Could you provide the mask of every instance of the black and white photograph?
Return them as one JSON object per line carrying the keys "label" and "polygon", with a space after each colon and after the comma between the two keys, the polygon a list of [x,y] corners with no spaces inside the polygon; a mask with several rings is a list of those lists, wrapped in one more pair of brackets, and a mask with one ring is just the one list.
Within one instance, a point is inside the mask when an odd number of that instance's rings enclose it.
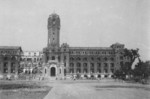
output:
{"label": "black and white photograph", "polygon": [[150,99],[150,0],[0,0],[0,99]]}

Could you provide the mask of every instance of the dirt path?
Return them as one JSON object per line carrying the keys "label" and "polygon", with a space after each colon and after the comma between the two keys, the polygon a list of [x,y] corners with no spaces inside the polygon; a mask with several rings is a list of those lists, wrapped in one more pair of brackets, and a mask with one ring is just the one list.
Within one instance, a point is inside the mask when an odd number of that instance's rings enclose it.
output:
{"label": "dirt path", "polygon": [[82,85],[68,84],[64,84],[56,86],[55,86],[44,99],[51,99],[49,98],[54,99],[96,99],[96,97],[95,97],[96,95],[93,95],[97,92],[96,91],[92,89]]}
{"label": "dirt path", "polygon": [[[139,85],[133,84],[124,83],[108,82],[104,83],[106,82],[85,83],[81,82],[83,83],[78,82],[76,83],[72,82],[74,83],[55,83],[55,86],[54,84],[53,88],[44,99],[150,99],[150,88],[146,89],[142,88],[139,88]],[[93,86],[97,86],[97,88],[95,87]],[[99,85],[99,89],[98,87]]]}

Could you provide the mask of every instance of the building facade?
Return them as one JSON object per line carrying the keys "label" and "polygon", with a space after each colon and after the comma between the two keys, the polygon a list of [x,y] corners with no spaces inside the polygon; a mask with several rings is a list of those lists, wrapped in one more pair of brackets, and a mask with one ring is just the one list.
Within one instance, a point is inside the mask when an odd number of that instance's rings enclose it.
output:
{"label": "building facade", "polygon": [[29,74],[35,72],[33,70],[36,68],[42,67],[42,57],[43,53],[39,51],[24,51],[22,54],[21,59],[21,63],[20,64],[23,70],[23,73]]}
{"label": "building facade", "polygon": [[17,46],[0,46],[0,75],[4,77],[9,77],[7,76],[12,77],[10,76],[16,77],[18,74],[18,69],[20,65],[20,62],[22,50],[20,46],[19,47]]}
{"label": "building facade", "polygon": [[43,74],[47,77],[63,77],[67,75],[74,75],[78,74],[85,75],[93,75],[97,76],[100,75],[111,76],[115,71],[115,70],[119,69],[121,65],[122,65],[126,62],[128,62],[131,60],[130,59],[123,56],[124,44],[121,44],[117,43],[113,44],[109,47],[71,47],[66,43],[64,43],[60,45],[60,16],[55,13],[54,13],[50,15],[48,19],[48,23],[47,27],[48,29],[48,34],[47,47],[43,49],[43,55],[44,69]]}

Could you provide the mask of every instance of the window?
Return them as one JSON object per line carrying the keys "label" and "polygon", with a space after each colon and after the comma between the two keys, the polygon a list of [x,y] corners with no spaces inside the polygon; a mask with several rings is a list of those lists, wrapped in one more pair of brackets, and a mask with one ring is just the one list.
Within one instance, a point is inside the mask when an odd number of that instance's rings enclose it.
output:
{"label": "window", "polygon": [[15,73],[15,64],[13,63],[11,63],[11,73]]}
{"label": "window", "polygon": [[77,71],[77,73],[81,73],[81,69],[78,68]]}
{"label": "window", "polygon": [[52,60],[55,60],[55,56],[52,56]]}
{"label": "window", "polygon": [[85,72],[83,73],[87,73],[87,69],[82,70]]}
{"label": "window", "polygon": [[91,63],[91,68],[94,68],[94,63]]}
{"label": "window", "polygon": [[101,68],[101,63],[97,63],[97,67],[100,68]]}
{"label": "window", "polygon": [[72,57],[69,59],[72,61],[75,59]]}
{"label": "window", "polygon": [[101,69],[98,69],[97,72],[100,73],[101,73]]}
{"label": "window", "polygon": [[91,60],[94,61],[94,59],[95,58],[91,57]]}
{"label": "window", "polygon": [[84,59],[83,57],[83,61],[87,61],[87,60],[86,56]]}
{"label": "window", "polygon": [[87,68],[87,63],[83,63],[83,67],[86,68]]}
{"label": "window", "polygon": [[64,67],[66,67],[66,61],[64,64]]}
{"label": "window", "polygon": [[66,56],[64,56],[64,60],[66,60]]}
{"label": "window", "polygon": [[69,71],[70,73],[74,73],[74,69],[70,69]]}
{"label": "window", "polygon": [[120,63],[120,66],[123,66],[124,64],[122,60]]}
{"label": "window", "polygon": [[106,56],[104,59],[106,62],[108,60]]}
{"label": "window", "polygon": [[8,57],[4,57],[5,62],[7,59],[8,61]]}
{"label": "window", "polygon": [[92,50],[90,53],[91,54],[93,54]]}
{"label": "window", "polygon": [[111,63],[111,68],[114,68],[114,63]]}
{"label": "window", "polygon": [[16,59],[14,55],[12,58],[12,60],[15,60]]}
{"label": "window", "polygon": [[103,71],[106,73],[109,71],[106,69]]}
{"label": "window", "polygon": [[70,63],[70,67],[73,67],[75,65],[72,63]]}
{"label": "window", "polygon": [[102,59],[99,57],[96,59],[99,61]]}
{"label": "window", "polygon": [[77,50],[76,54],[80,54],[79,50],[78,52]]}
{"label": "window", "polygon": [[8,73],[8,63],[6,62],[5,61],[3,69],[4,73]]}
{"label": "window", "polygon": [[77,61],[80,61],[82,59],[79,57],[78,56]]}
{"label": "window", "polygon": [[36,58],[34,58],[34,62],[36,62]]}
{"label": "window", "polygon": [[80,68],[81,67],[81,63],[77,63],[77,68]]}
{"label": "window", "polygon": [[104,68],[107,68],[107,63],[104,63]]}
{"label": "window", "polygon": [[120,60],[123,60],[123,56],[120,56]]}
{"label": "window", "polygon": [[31,61],[33,59],[31,58],[27,58],[27,61]]}
{"label": "window", "polygon": [[93,68],[90,70],[92,74],[93,72],[94,74],[94,69]]}
{"label": "window", "polygon": [[114,73],[114,69],[111,69],[111,72]]}
{"label": "window", "polygon": [[45,68],[45,72],[46,74],[46,70]]}
{"label": "window", "polygon": [[36,56],[36,53],[34,53],[34,56]]}
{"label": "window", "polygon": [[111,57],[111,61],[114,61],[114,59],[115,58]]}

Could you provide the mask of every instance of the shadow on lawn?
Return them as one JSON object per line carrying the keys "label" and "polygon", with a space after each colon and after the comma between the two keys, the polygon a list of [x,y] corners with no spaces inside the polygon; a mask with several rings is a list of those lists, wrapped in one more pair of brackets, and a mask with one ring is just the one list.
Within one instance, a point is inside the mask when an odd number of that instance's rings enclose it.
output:
{"label": "shadow on lawn", "polygon": [[150,91],[150,88],[139,86],[125,86],[115,85],[111,86],[113,85],[109,85],[105,86],[93,86],[95,87],[97,91],[102,91],[100,90],[107,89],[105,90],[109,89],[109,90],[117,88],[123,88],[136,89],[142,89],[148,91]]}

